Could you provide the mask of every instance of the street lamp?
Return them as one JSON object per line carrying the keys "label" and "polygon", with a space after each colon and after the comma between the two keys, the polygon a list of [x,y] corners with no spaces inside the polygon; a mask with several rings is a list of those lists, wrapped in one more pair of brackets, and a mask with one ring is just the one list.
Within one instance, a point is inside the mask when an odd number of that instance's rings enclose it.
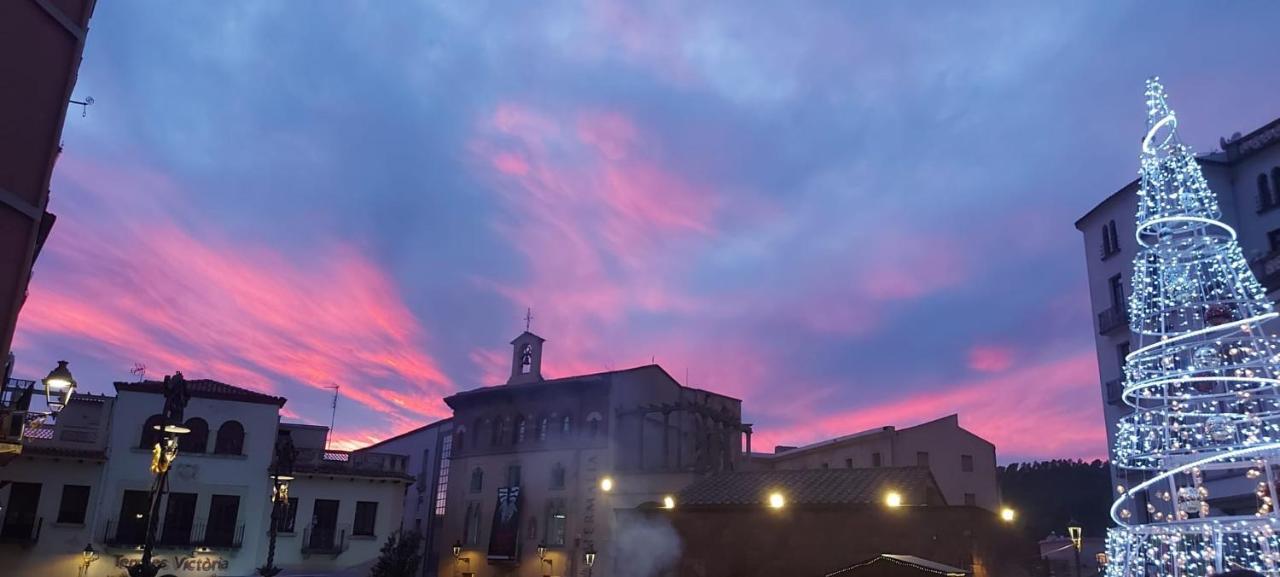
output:
{"label": "street lamp", "polygon": [[452,547],[452,551],[455,561],[453,569],[454,574],[457,575],[457,566],[459,562],[466,563],[469,568],[470,559],[462,557],[462,544],[460,540],[456,540]]}
{"label": "street lamp", "polygon": [[771,509],[782,509],[786,504],[785,496],[779,492],[773,492],[768,497],[768,504]]}
{"label": "street lamp", "polygon": [[596,552],[593,545],[589,544],[584,554],[584,560],[585,564],[588,569],[588,577],[590,577],[592,573],[592,569],[596,559]]}
{"label": "street lamp", "polygon": [[604,492],[611,492],[614,486],[614,483],[611,477],[606,476],[601,479],[600,484],[600,489]]}
{"label": "street lamp", "polygon": [[160,568],[151,562],[155,537],[158,527],[160,503],[167,485],[167,478],[171,465],[177,454],[177,436],[191,431],[182,425],[185,408],[190,398],[190,394],[184,376],[179,372],[171,376],[166,376],[163,381],[164,407],[162,413],[162,424],[154,427],[164,433],[163,440],[154,444],[150,469],[154,476],[150,497],[145,537],[140,562],[127,568],[130,577],[155,577]]}
{"label": "street lamp", "polygon": [[1005,522],[1010,523],[1014,521],[1016,517],[1016,513],[1013,509],[1008,507],[1001,508],[1000,517]]}
{"label": "street lamp", "polygon": [[1082,577],[1082,567],[1080,557],[1080,553],[1082,546],[1082,537],[1083,529],[1078,521],[1071,519],[1068,524],[1068,534],[1074,548],[1076,571],[1076,577]]}
{"label": "street lamp", "polygon": [[93,548],[92,543],[88,543],[82,552],[81,567],[80,575],[84,575],[87,574],[90,566],[99,558],[98,552]]}
{"label": "street lamp", "polygon": [[546,555],[547,549],[544,543],[540,542],[537,547],[537,554],[542,564],[549,566],[544,574],[544,575],[551,576],[553,565],[553,561],[549,559],[546,559]]}
{"label": "street lamp", "polygon": [[288,509],[288,495],[289,481],[293,480],[294,465],[296,453],[289,431],[278,431],[275,445],[272,472],[272,509],[270,517],[268,554],[266,564],[258,569],[258,574],[263,577],[273,577],[282,571],[274,565],[274,558],[278,529]]}
{"label": "street lamp", "polygon": [[452,549],[452,554],[456,560],[460,558],[461,554],[462,547],[460,539],[453,544]]}
{"label": "street lamp", "polygon": [[902,506],[902,495],[895,491],[889,491],[885,496],[885,505],[891,508],[896,508]]}
{"label": "street lamp", "polygon": [[76,387],[76,381],[69,370],[67,361],[58,361],[58,365],[42,380],[45,390],[46,401],[51,413],[54,417],[65,407]]}
{"label": "street lamp", "polygon": [[663,509],[674,509],[676,504],[673,496],[669,495],[663,497]]}

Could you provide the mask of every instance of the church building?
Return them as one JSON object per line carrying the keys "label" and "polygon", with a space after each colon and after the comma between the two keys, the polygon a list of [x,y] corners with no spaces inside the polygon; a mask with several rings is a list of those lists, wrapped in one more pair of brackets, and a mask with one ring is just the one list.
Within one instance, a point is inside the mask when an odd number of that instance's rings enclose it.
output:
{"label": "church building", "polygon": [[454,411],[446,511],[439,534],[434,540],[437,575],[488,577],[499,575],[610,575],[616,511],[646,506],[670,506],[677,492],[704,474],[740,469],[749,450],[750,425],[741,422],[741,400],[682,385],[657,364],[605,372],[548,379],[541,374],[544,339],[527,331],[512,340],[511,374],[506,383],[457,393],[444,400]]}

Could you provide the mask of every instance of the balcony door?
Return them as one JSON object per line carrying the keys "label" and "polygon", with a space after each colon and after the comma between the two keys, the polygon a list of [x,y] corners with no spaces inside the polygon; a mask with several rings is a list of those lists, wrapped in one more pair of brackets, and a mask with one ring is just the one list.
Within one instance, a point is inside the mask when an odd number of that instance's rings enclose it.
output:
{"label": "balcony door", "polygon": [[37,518],[37,510],[41,489],[41,484],[33,483],[14,482],[10,486],[8,503],[4,511],[3,523],[0,527],[0,537],[7,539],[27,540],[33,537]]}
{"label": "balcony door", "polygon": [[123,494],[115,537],[118,542],[124,544],[140,544],[144,542],[145,538],[150,501],[148,491],[125,490]]}
{"label": "balcony door", "polygon": [[204,541],[205,545],[215,547],[228,547],[234,544],[238,516],[239,496],[233,495],[212,495]]}
{"label": "balcony door", "polygon": [[170,493],[167,497],[167,505],[165,513],[163,530],[159,538],[164,545],[187,545],[191,543],[191,536],[196,507],[197,495],[192,493]]}
{"label": "balcony door", "polygon": [[309,549],[324,550],[335,548],[335,537],[338,515],[339,501],[333,500],[317,499],[314,504],[313,513],[313,518],[310,536]]}

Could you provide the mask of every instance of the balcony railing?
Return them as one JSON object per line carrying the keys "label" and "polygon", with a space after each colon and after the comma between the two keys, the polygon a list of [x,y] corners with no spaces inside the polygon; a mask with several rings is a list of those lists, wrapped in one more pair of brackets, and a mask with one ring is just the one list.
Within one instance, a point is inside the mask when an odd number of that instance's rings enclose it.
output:
{"label": "balcony railing", "polygon": [[403,455],[386,453],[337,451],[316,449],[298,449],[295,461],[295,469],[300,472],[314,471],[319,472],[369,474],[404,475],[407,467],[407,457]]}
{"label": "balcony railing", "polygon": [[1098,329],[1100,334],[1108,334],[1123,326],[1127,326],[1129,321],[1128,313],[1125,307],[1121,306],[1114,306],[1105,310],[1098,314]]}
{"label": "balcony railing", "polygon": [[0,526],[0,542],[10,543],[33,544],[39,540],[43,519],[41,516],[30,520],[11,520],[6,518],[4,524]]}
{"label": "balcony railing", "polygon": [[[215,526],[210,528],[208,523],[198,522],[190,527],[172,528],[165,528],[162,523],[158,528],[154,543],[157,549],[173,548],[186,550],[197,547],[213,549],[238,549],[242,546],[245,527],[243,523],[226,528]],[[122,524],[114,519],[108,521],[102,542],[110,546],[121,547],[135,547],[144,544],[147,527],[145,517],[132,522]]]}
{"label": "balcony railing", "polygon": [[215,525],[211,527],[206,522],[196,525],[193,535],[193,543],[197,546],[214,549],[239,549],[242,545],[245,528],[245,524],[223,527]]}
{"label": "balcony railing", "polygon": [[339,529],[335,528],[308,527],[304,531],[301,543],[301,554],[306,555],[316,554],[338,556],[347,549],[347,532],[346,528]]}
{"label": "balcony railing", "polygon": [[132,547],[144,544],[147,527],[145,517],[121,524],[117,519],[108,519],[103,535],[103,542],[109,546]]}

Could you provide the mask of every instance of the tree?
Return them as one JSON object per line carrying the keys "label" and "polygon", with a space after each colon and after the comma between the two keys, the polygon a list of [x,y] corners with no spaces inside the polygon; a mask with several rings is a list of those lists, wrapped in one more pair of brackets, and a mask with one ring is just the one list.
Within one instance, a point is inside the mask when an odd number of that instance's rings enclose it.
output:
{"label": "tree", "polygon": [[371,570],[370,577],[414,577],[421,561],[419,547],[422,541],[421,535],[415,531],[398,531],[391,534],[381,549],[380,556]]}
{"label": "tree", "polygon": [[1110,502],[1111,471],[1108,463],[1098,460],[1088,463],[1076,460],[1052,460],[1027,463],[1013,463],[998,469],[997,475],[1002,502],[1017,511],[1017,524],[1028,538],[1039,541],[1052,533],[1065,536],[1068,523],[1074,519],[1080,523],[1086,536],[1098,537],[1104,535],[1109,523],[1106,510]]}
{"label": "tree", "polygon": [[1178,138],[1178,121],[1157,78],[1146,82],[1147,132],[1142,144],[1135,258],[1127,317],[1136,342],[1126,360],[1123,399],[1134,411],[1118,422],[1113,450],[1119,480],[1110,514],[1117,525],[1108,536],[1109,576],[1168,575],[1200,576],[1244,567],[1272,575],[1280,573],[1278,518],[1274,509],[1276,464],[1280,464],[1280,369],[1280,343],[1262,328],[1278,316],[1243,255],[1234,230],[1221,220],[1221,211],[1193,153]]}

